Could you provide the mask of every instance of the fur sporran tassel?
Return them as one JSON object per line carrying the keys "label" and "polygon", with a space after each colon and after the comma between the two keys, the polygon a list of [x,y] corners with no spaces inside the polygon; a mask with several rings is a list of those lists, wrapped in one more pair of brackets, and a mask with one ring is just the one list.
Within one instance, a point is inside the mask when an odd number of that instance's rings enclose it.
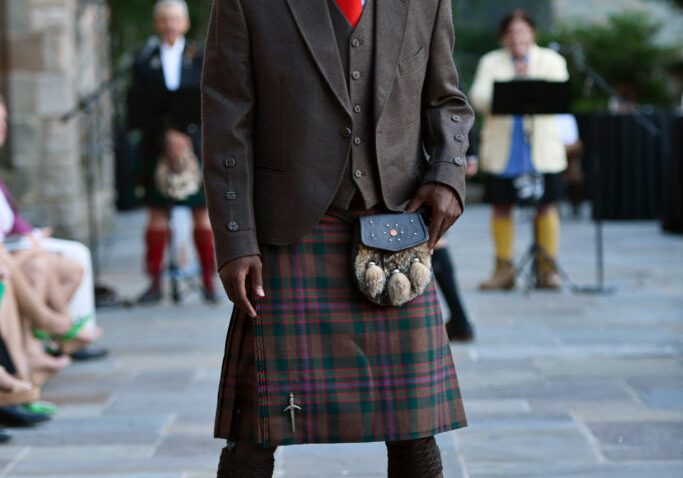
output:
{"label": "fur sporran tassel", "polygon": [[419,258],[413,258],[409,274],[411,283],[414,290],[418,295],[423,293],[425,289],[431,280],[431,272],[425,264],[423,264]]}
{"label": "fur sporran tassel", "polygon": [[426,290],[432,278],[431,259],[428,247],[429,231],[423,217],[418,213],[383,214],[358,217],[358,227],[352,250],[352,269],[355,282],[360,292],[373,303],[380,306],[400,306],[416,298]]}
{"label": "fur sporran tassel", "polygon": [[367,289],[369,295],[374,298],[378,297],[383,291],[386,284],[386,277],[384,271],[374,262],[369,262],[365,274],[365,282]]}
{"label": "fur sporran tassel", "polygon": [[391,304],[395,306],[402,305],[410,299],[411,293],[411,283],[407,276],[397,269],[393,271],[388,283],[388,296]]}

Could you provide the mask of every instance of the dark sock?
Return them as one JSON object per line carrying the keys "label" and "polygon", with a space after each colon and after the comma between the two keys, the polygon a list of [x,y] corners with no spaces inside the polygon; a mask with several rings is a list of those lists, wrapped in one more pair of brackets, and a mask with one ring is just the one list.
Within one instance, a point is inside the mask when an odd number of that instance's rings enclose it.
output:
{"label": "dark sock", "polygon": [[264,448],[260,444],[242,443],[237,444],[231,444],[223,449],[221,453],[217,474],[217,478],[272,478],[274,467],[274,455],[276,448]]}
{"label": "dark sock", "polygon": [[388,457],[388,478],[436,478],[441,476],[442,470],[442,463],[439,449],[433,436],[432,437],[422,439],[403,441],[386,442]]}
{"label": "dark sock", "polygon": [[439,287],[446,301],[450,313],[451,321],[460,322],[467,322],[467,316],[461,301],[456,280],[455,272],[449,252],[446,247],[441,249],[435,249],[432,258],[432,265],[435,277]]}

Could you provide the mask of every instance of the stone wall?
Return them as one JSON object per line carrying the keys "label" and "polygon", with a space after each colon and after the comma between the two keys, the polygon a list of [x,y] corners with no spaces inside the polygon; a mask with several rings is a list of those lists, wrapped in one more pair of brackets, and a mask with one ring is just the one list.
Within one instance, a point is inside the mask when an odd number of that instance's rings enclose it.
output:
{"label": "stone wall", "polygon": [[[66,0],[3,0],[0,37],[4,47],[3,64],[0,74],[3,78],[3,92],[7,99],[10,116],[10,141],[2,156],[1,173],[8,182],[26,215],[37,224],[53,226],[59,234],[84,240],[88,235],[88,186],[92,185],[96,202],[97,220],[100,226],[108,224],[112,217],[113,177],[113,161],[111,141],[111,103],[107,94],[93,105],[99,121],[94,121],[92,116],[76,115],[65,122],[63,116],[78,105],[80,98],[91,94],[103,80],[109,77],[108,10],[104,1]],[[93,132],[99,139],[97,152],[90,147]],[[95,169],[89,175],[88,164]],[[92,126],[98,123],[99,127],[95,132]]]}

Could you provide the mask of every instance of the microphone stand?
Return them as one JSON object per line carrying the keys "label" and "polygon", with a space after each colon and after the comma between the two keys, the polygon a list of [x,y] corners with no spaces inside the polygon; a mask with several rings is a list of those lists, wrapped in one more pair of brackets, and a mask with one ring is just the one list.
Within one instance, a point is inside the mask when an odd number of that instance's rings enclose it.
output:
{"label": "microphone stand", "polygon": [[88,230],[88,245],[90,249],[92,258],[96,303],[97,307],[106,306],[119,306],[124,304],[118,299],[117,293],[110,287],[101,284],[100,279],[101,270],[99,249],[100,243],[100,238],[98,222],[96,192],[97,170],[102,158],[102,147],[100,133],[100,118],[98,107],[101,99],[113,89],[117,82],[123,78],[127,73],[122,69],[100,84],[93,92],[80,98],[76,106],[59,118],[61,122],[66,123],[81,115],[86,116],[90,129],[88,139],[89,144],[87,158],[84,162],[85,169]]}
{"label": "microphone stand", "polygon": [[[601,175],[601,161],[596,156],[592,162],[593,216],[596,228],[595,232],[596,260],[596,284],[592,286],[576,286],[576,291],[589,294],[608,294],[614,292],[613,288],[607,287],[605,283],[604,247],[602,200],[599,190]],[[564,47],[557,43],[552,43],[550,48],[561,53],[565,53],[572,61],[577,70],[599,88],[602,92],[611,97],[615,97],[620,101],[631,104],[631,102],[610,85],[608,81],[586,62],[584,57],[577,48],[569,47]],[[660,129],[633,104],[633,119],[652,136],[659,136]],[[597,120],[593,119],[590,127],[592,143],[596,144],[599,136]]]}

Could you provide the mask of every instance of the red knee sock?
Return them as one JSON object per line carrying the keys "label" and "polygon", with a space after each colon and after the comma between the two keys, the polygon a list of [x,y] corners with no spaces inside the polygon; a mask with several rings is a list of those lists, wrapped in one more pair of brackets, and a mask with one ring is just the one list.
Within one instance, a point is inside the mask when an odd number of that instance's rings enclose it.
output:
{"label": "red knee sock", "polygon": [[203,283],[206,290],[210,291],[214,291],[214,279],[216,272],[216,268],[214,246],[212,231],[210,229],[200,228],[196,228],[194,231],[194,239],[197,251],[202,272]]}
{"label": "red knee sock", "polygon": [[157,288],[161,288],[161,278],[163,267],[163,261],[165,249],[169,238],[169,231],[166,229],[147,229],[145,236],[146,248],[146,264],[147,274],[151,277],[153,287]]}

